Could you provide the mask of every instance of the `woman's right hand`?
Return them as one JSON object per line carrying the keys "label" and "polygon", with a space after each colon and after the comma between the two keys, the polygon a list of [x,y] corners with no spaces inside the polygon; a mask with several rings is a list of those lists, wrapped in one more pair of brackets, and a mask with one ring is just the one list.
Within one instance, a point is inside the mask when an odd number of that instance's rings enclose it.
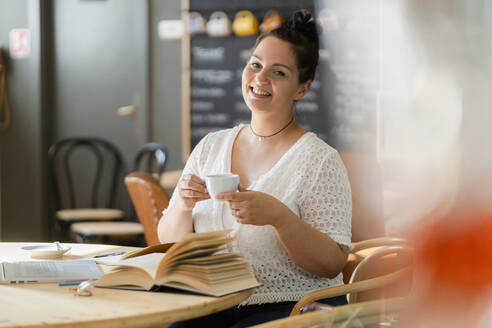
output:
{"label": "woman's right hand", "polygon": [[181,201],[180,202],[184,209],[190,211],[194,208],[196,203],[203,200],[210,199],[204,180],[197,176],[192,174],[184,174],[178,183],[178,194]]}

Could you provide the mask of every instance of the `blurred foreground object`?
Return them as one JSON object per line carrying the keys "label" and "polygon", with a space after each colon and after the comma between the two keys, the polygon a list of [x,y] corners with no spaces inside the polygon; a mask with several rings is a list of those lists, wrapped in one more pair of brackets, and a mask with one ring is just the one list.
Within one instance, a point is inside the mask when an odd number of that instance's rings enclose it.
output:
{"label": "blurred foreground object", "polygon": [[457,210],[452,214],[430,223],[423,225],[416,229],[413,240],[416,255],[415,298],[414,307],[409,313],[408,327],[424,323],[426,327],[490,327],[492,321],[484,317],[491,308],[492,304],[492,210],[485,211],[478,210]]}

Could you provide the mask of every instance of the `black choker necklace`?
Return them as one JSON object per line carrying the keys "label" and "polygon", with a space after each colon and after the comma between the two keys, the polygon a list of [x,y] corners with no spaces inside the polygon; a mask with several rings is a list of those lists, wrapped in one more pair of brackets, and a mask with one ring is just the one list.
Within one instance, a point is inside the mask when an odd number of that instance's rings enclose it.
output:
{"label": "black choker necklace", "polygon": [[294,116],[292,116],[291,120],[283,127],[278,131],[270,135],[260,135],[256,133],[253,129],[251,123],[249,126],[252,133],[257,137],[258,137],[258,141],[262,142],[264,138],[267,138],[272,137],[278,134],[287,128],[294,120]]}

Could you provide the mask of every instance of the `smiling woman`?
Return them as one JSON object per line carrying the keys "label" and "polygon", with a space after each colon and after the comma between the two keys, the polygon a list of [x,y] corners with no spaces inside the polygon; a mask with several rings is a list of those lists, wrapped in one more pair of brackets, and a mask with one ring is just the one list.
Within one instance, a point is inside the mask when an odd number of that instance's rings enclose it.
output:
{"label": "smiling woman", "polygon": [[[254,112],[250,126],[252,132],[256,135],[273,136],[287,126],[285,122],[293,121],[292,104],[302,98],[311,85],[311,79],[301,84],[299,80],[299,72],[289,43],[275,37],[269,36],[258,43],[243,72],[242,83],[243,98],[250,109]],[[275,116],[271,123],[268,118]]]}
{"label": "smiling woman", "polygon": [[[240,307],[227,310],[208,317],[173,324],[172,327],[218,326],[237,327],[249,326],[289,315],[295,302],[310,292],[318,289],[342,284],[341,271],[345,263],[351,238],[351,191],[345,168],[337,152],[314,134],[301,128],[294,119],[294,105],[310,90],[318,60],[318,38],[313,17],[308,11],[300,10],[278,28],[259,36],[242,74],[242,97],[251,114],[251,122],[206,135],[193,150],[170,202],[159,223],[159,237],[161,242],[170,242],[178,240],[187,233],[230,229],[235,240],[231,250],[242,253],[251,263],[257,278],[262,284]],[[204,180],[205,175],[235,173],[240,179],[239,191],[219,194],[213,197],[225,201],[217,202],[210,195]],[[332,305],[339,304],[340,299],[329,299]]]}

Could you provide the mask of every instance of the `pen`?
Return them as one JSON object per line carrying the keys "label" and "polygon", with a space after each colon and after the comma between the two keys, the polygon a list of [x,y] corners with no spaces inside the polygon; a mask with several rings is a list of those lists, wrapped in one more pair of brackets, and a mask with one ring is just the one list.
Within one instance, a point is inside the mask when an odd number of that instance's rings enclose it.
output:
{"label": "pen", "polygon": [[68,280],[70,281],[65,281],[59,282],[59,286],[65,286],[78,285],[84,281],[86,280]]}
{"label": "pen", "polygon": [[94,256],[94,258],[98,258],[110,256],[113,256],[125,254],[125,252],[123,251],[119,252],[116,252],[105,254],[98,255]]}

